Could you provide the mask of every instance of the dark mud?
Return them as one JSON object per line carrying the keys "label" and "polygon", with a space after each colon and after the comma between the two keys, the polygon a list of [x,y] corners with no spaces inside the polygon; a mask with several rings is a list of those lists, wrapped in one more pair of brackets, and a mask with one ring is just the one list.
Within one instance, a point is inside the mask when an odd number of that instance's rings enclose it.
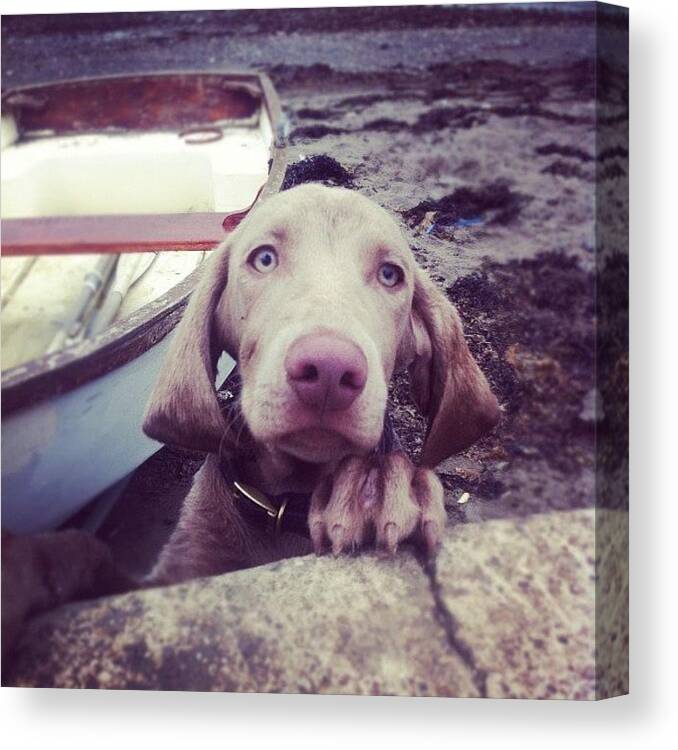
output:
{"label": "dark mud", "polygon": [[178,520],[182,502],[191,487],[193,476],[204,460],[204,455],[166,447],[147,460],[132,476],[121,498],[115,505],[98,532],[99,536],[107,542],[116,558],[123,563],[127,572],[135,576],[141,576],[150,570],[160,550],[169,537]]}
{"label": "dark mud", "polygon": [[430,230],[437,231],[440,227],[459,226],[472,226],[486,224],[507,224],[516,219],[524,205],[529,202],[530,198],[511,190],[507,184],[500,182],[474,188],[462,187],[438,200],[426,200],[409,210],[402,213],[403,217],[412,228],[418,227],[430,214]]}
{"label": "dark mud", "polygon": [[[628,393],[628,365],[623,308],[628,281],[624,245],[628,151],[618,130],[628,119],[623,21],[597,6],[607,52],[600,60],[590,9],[573,6],[529,11],[498,5],[493,9],[444,8],[170,14],[115,14],[59,18],[3,19],[3,84],[17,83],[87,74],[151,69],[261,67],[270,74],[280,93],[289,123],[289,160],[286,187],[308,180],[351,187],[380,202],[400,220],[416,255],[459,308],[471,347],[503,405],[504,415],[497,432],[440,466],[451,517],[458,522],[593,505],[596,501],[596,456],[614,481],[606,483],[606,504],[617,505],[624,493],[625,469],[620,459],[628,439],[624,410],[600,409]],[[101,533],[134,568],[143,568],[172,524],[197,462],[195,456],[164,450],[141,467]],[[407,379],[399,375],[390,388],[397,429],[409,451],[416,456],[425,428],[410,400]],[[595,216],[605,218],[613,229],[604,236],[596,233]],[[598,302],[594,293],[604,265],[609,272]],[[596,344],[600,325],[609,334],[602,348]],[[596,367],[601,378],[602,399],[596,388]],[[595,125],[607,135],[598,143]]]}
{"label": "dark mud", "polygon": [[321,183],[330,186],[338,186],[348,188],[354,187],[353,176],[332,157],[324,154],[306,158],[289,165],[286,170],[281,190],[286,190],[301,184],[311,182]]}

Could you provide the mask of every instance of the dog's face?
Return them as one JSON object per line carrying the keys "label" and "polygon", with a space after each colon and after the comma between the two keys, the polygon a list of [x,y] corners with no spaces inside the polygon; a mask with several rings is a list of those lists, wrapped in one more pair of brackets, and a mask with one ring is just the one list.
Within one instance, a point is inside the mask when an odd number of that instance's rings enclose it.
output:
{"label": "dog's face", "polygon": [[232,241],[229,254],[227,287],[217,306],[215,322],[222,342],[238,361],[242,380],[242,413],[255,440],[307,461],[322,462],[346,453],[366,452],[378,443],[382,430],[388,383],[393,372],[399,347],[407,334],[414,287],[414,259],[397,225],[383,209],[355,192],[309,185],[278,195],[261,206]]}
{"label": "dog's face", "polygon": [[414,398],[430,423],[423,459],[430,466],[471,442],[498,421],[498,406],[466,345],[456,311],[419,268],[396,222],[382,209],[359,193],[307,184],[276,195],[253,210],[224,245],[213,254],[185,313],[147,411],[144,429],[153,438],[211,451],[217,450],[226,426],[218,407],[213,385],[215,361],[224,349],[237,359],[242,380],[241,411],[254,439],[269,448],[318,464],[374,448],[381,437],[389,378],[397,367],[409,365]]}

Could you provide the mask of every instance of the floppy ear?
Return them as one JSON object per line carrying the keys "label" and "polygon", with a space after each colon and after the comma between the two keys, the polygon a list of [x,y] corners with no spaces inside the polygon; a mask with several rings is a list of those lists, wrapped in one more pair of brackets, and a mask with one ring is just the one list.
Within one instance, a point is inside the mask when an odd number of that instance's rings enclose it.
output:
{"label": "floppy ear", "polygon": [[467,447],[496,425],[500,417],[499,405],[468,347],[457,311],[424,271],[418,268],[415,279],[415,287],[411,320],[411,344],[414,354],[409,370],[412,392],[417,405],[428,420],[427,436],[421,453],[421,465],[433,467],[447,457]]}
{"label": "floppy ear", "polygon": [[216,307],[227,284],[229,246],[225,243],[213,253],[205,263],[201,278],[192,295],[181,321],[178,326],[146,409],[143,430],[150,437],[161,442],[211,452],[217,451],[226,426],[220,410],[215,391],[216,364],[221,352],[221,346],[216,345],[214,315]]}

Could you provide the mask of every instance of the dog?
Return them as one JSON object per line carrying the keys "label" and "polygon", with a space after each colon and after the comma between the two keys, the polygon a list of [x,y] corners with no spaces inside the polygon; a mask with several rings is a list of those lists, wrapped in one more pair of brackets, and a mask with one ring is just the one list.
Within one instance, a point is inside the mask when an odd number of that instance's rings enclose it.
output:
{"label": "dog", "polygon": [[[145,413],[143,428],[147,435],[163,443],[204,451],[208,454],[184,502],[178,524],[149,575],[141,582],[132,582],[117,571],[104,544],[77,531],[46,534],[26,540],[6,538],[3,545],[3,649],[12,642],[25,617],[69,600],[209,576],[309,552],[339,554],[371,546],[393,555],[402,541],[412,540],[434,555],[446,522],[442,486],[432,469],[443,459],[467,447],[495,426],[501,416],[498,403],[468,348],[457,311],[417,263],[397,222],[382,208],[355,191],[306,183],[261,201],[208,260],[173,339]],[[410,461],[393,432],[387,412],[387,387],[395,371],[408,369],[413,399],[427,420],[426,437],[417,467]],[[236,360],[242,390],[235,404],[225,409],[215,389],[216,362],[224,350]],[[35,580],[42,583],[37,588],[14,583]]]}
{"label": "dog", "polygon": [[[287,556],[331,549],[334,555],[372,544],[392,555],[401,541],[412,537],[433,554],[440,541],[446,518],[442,487],[432,468],[446,457],[466,447],[495,426],[500,416],[498,403],[467,346],[457,311],[416,262],[400,227],[384,209],[355,191],[307,183],[269,198],[254,209],[212,257],[182,319],[143,420],[145,434],[161,442],[206,451],[208,455],[183,506],[180,520],[148,580],[168,583],[254,565]],[[415,467],[393,439],[384,440],[388,384],[394,372],[408,367],[414,400],[429,422],[419,466]],[[290,512],[292,495],[310,538],[283,530],[274,538],[257,532],[243,516],[243,506],[252,511],[272,498],[287,498],[286,511]],[[237,361],[242,390],[235,420],[221,409],[214,386],[217,359],[224,350]],[[277,514],[276,502],[260,516]]]}

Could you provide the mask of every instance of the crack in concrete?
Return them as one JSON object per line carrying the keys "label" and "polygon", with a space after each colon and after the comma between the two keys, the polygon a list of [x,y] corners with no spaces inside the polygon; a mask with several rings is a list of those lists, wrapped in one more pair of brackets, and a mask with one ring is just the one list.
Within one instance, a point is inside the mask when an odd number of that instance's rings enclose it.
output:
{"label": "crack in concrete", "polygon": [[487,698],[487,683],[488,671],[478,667],[473,649],[458,635],[459,623],[445,603],[442,593],[442,588],[437,576],[437,568],[435,559],[425,560],[419,559],[420,564],[428,579],[435,606],[434,614],[445,633],[449,645],[459,657],[470,672],[473,682],[479,693],[480,697]]}

